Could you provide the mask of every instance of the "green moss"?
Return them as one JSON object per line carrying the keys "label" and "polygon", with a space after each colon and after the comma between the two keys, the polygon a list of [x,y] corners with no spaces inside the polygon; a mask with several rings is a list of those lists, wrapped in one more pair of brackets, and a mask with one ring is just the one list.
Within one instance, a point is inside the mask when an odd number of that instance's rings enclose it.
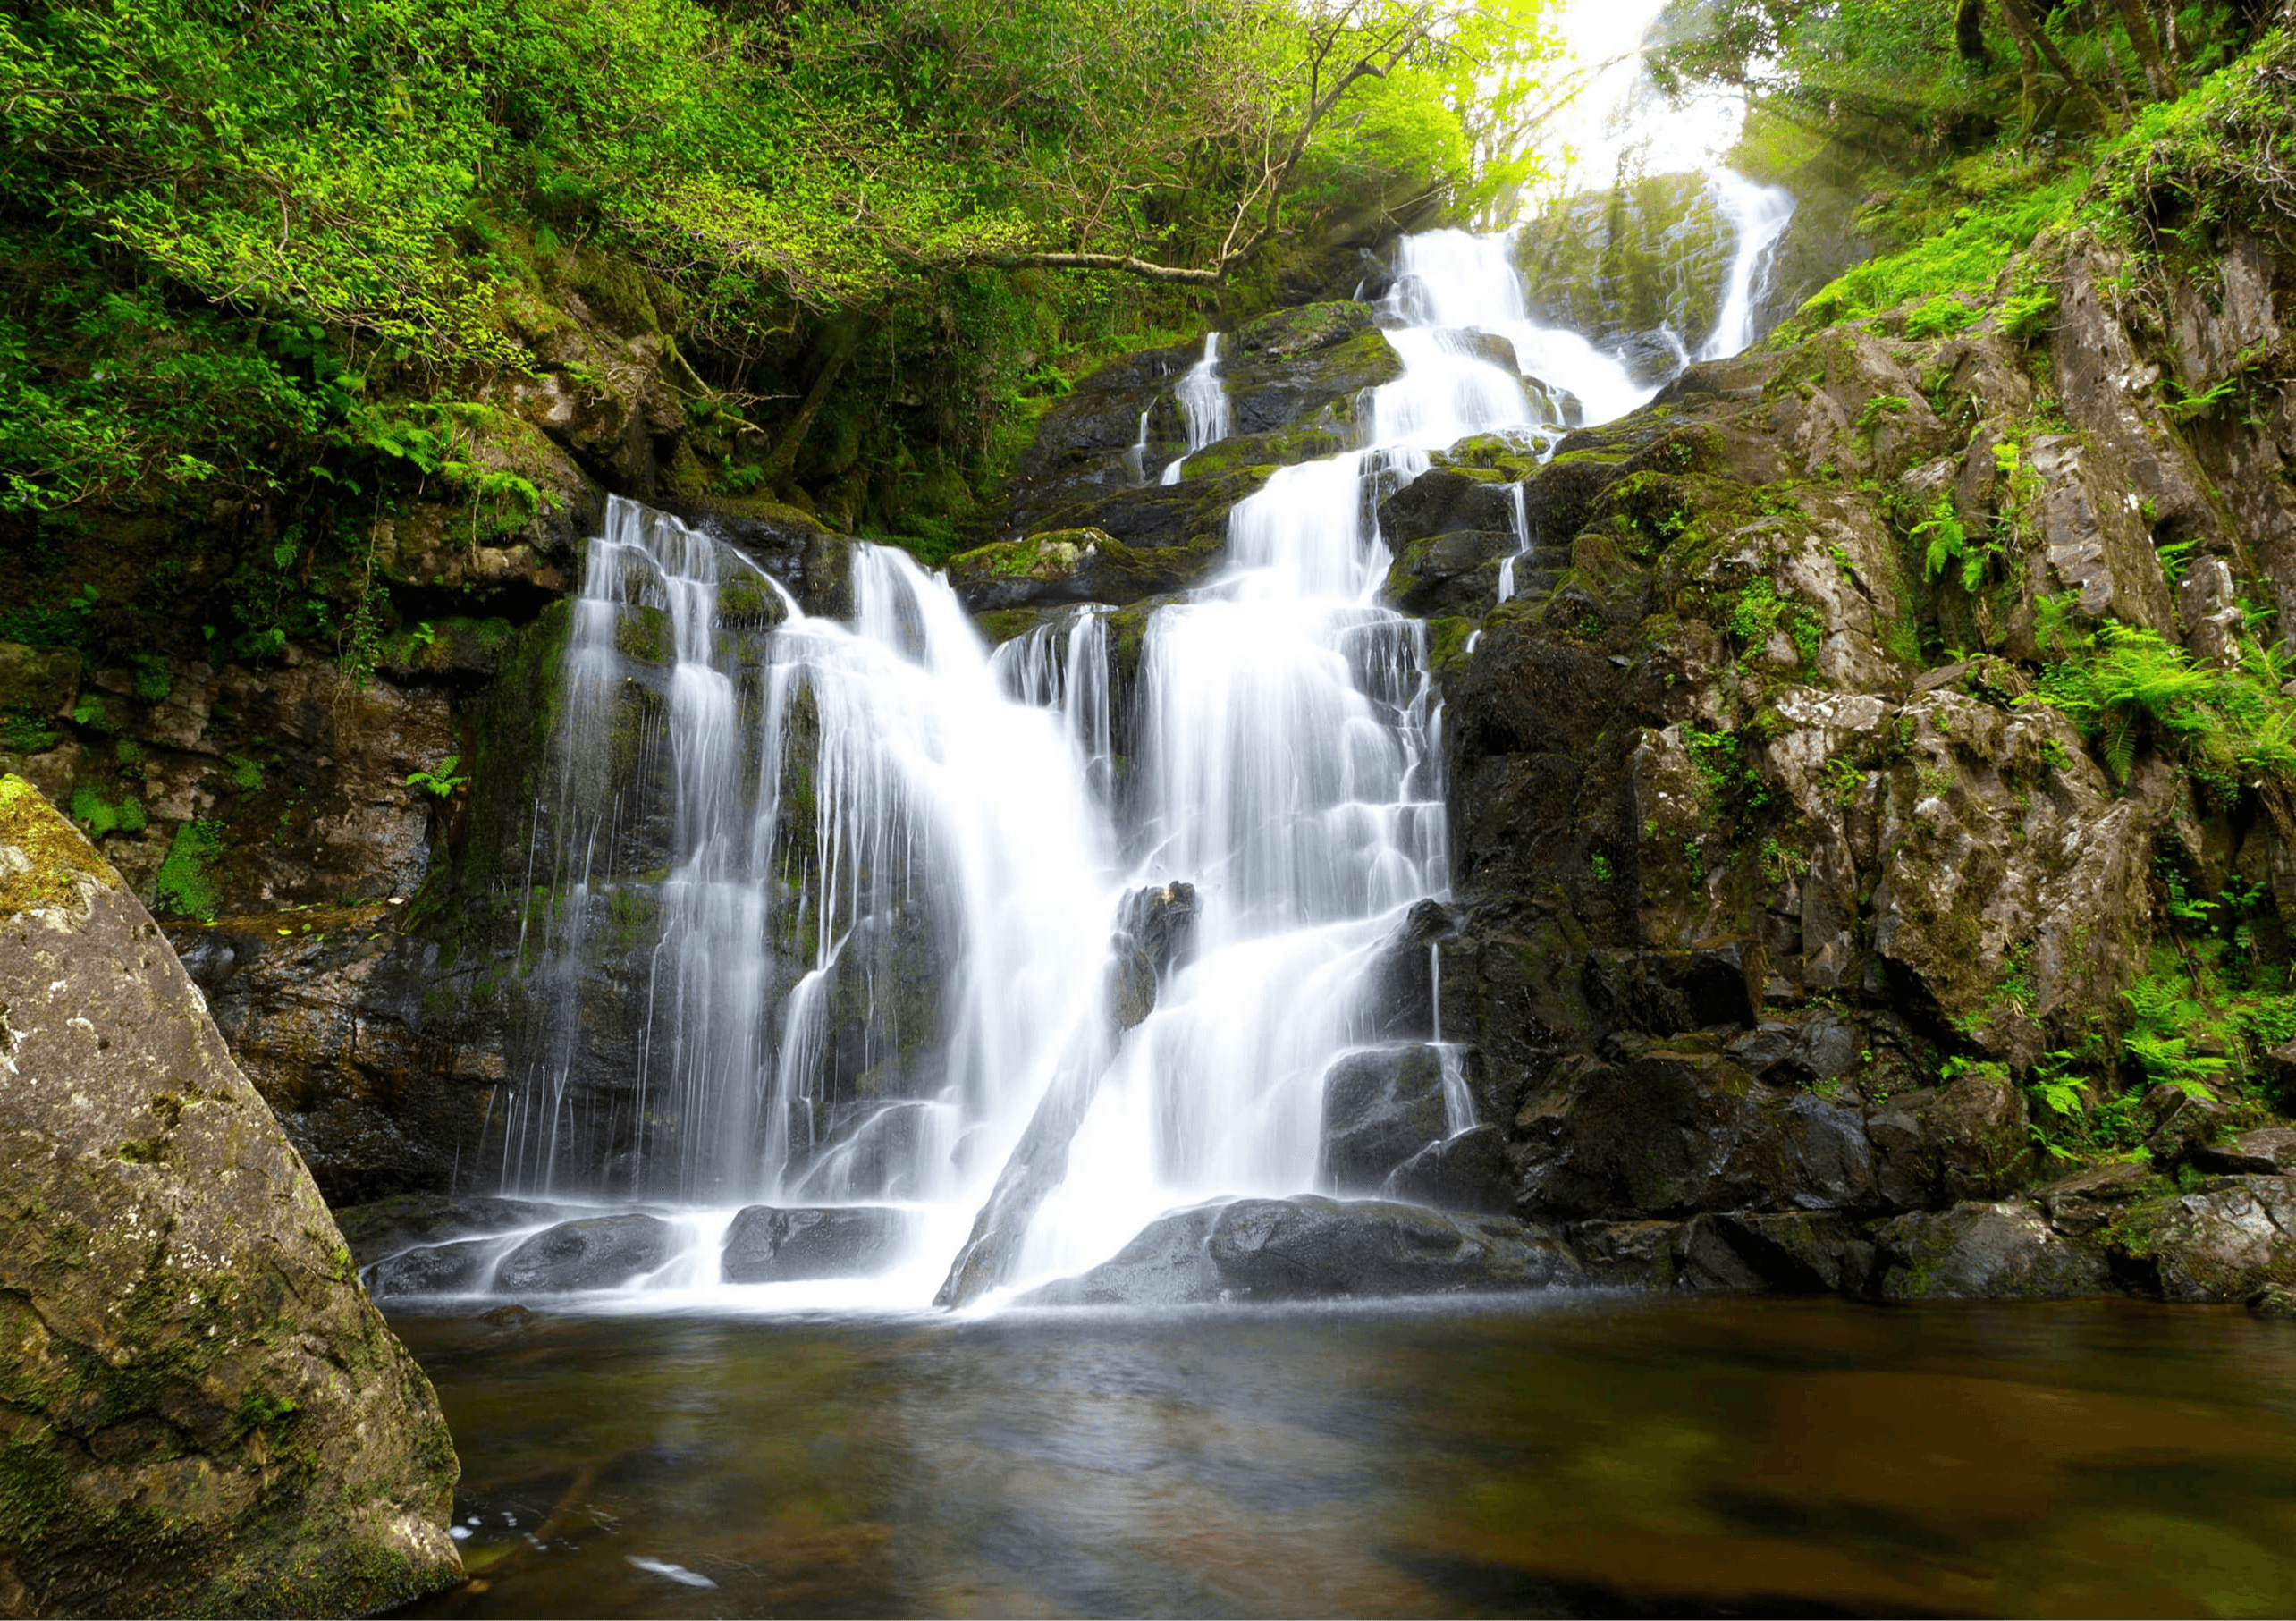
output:
{"label": "green moss", "polygon": [[157,913],[214,922],[220,897],[211,866],[224,850],[224,830],[219,823],[192,820],[179,826],[156,876],[153,906]]}
{"label": "green moss", "polygon": [[1034,629],[1039,620],[1035,610],[1025,608],[991,611],[975,616],[975,622],[986,640],[993,646],[1015,639]]}
{"label": "green moss", "polygon": [[90,840],[99,840],[115,832],[141,832],[147,825],[146,811],[140,800],[130,796],[114,805],[91,785],[83,785],[74,789],[71,809],[72,817],[82,825]]}
{"label": "green moss", "polygon": [[617,615],[614,627],[614,646],[622,655],[640,663],[660,665],[675,662],[674,627],[666,611],[648,605],[624,606]]}
{"label": "green moss", "polygon": [[119,887],[120,879],[93,848],[27,781],[12,774],[0,777],[0,844],[21,850],[30,865],[0,876],[0,918],[69,899],[83,878],[107,889]]}

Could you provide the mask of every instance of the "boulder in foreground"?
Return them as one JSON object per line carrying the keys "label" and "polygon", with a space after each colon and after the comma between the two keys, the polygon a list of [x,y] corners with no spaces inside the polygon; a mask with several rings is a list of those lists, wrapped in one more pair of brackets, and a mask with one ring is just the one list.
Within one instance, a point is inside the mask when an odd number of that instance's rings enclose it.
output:
{"label": "boulder in foreground", "polygon": [[447,1530],[458,1465],[433,1389],[359,1285],[352,1261],[307,1170],[257,1092],[241,1074],[167,941],[118,876],[32,787],[0,778],[0,1614],[361,1614],[388,1608],[460,1580],[460,1560]]}

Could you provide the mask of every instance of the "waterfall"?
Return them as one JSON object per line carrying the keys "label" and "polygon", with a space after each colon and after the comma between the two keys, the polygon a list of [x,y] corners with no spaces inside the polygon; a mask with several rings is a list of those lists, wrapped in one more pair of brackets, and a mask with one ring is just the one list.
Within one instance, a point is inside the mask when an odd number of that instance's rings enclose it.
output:
{"label": "waterfall", "polygon": [[1509,487],[1510,527],[1517,548],[1502,561],[1496,593],[1497,602],[1503,603],[1512,600],[1516,588],[1516,570],[1521,561],[1530,555],[1534,546],[1534,540],[1527,516],[1523,485],[1518,482]]}
{"label": "waterfall", "polygon": [[1794,215],[1794,198],[1784,187],[1762,187],[1731,170],[1717,166],[1708,171],[1709,185],[1718,209],[1731,224],[1735,238],[1734,258],[1714,331],[1699,352],[1699,359],[1721,359],[1742,351],[1754,341],[1756,311],[1765,292],[1776,247]]}
{"label": "waterfall", "polygon": [[1187,457],[1228,436],[1230,430],[1229,405],[1219,372],[1219,332],[1207,333],[1202,358],[1185,374],[1175,393],[1183,413],[1186,436],[1185,452],[1164,469],[1160,482],[1167,486],[1179,483],[1182,466]]}
{"label": "waterfall", "polygon": [[[1338,1057],[1381,1038],[1367,989],[1415,905],[1449,892],[1440,726],[1423,625],[1378,600],[1391,559],[1378,506],[1458,440],[1489,433],[1550,444],[1573,408],[1597,420],[1644,397],[1616,360],[1529,317],[1510,234],[1437,231],[1403,240],[1380,320],[1403,366],[1362,403],[1357,446],[1277,471],[1229,512],[1225,570],[1130,627],[1121,685],[1115,611],[1093,604],[1064,610],[992,651],[945,580],[895,549],[854,545],[850,624],[808,614],[729,545],[618,497],[590,548],[563,654],[553,787],[537,799],[527,995],[536,1035],[500,1126],[504,1191],[646,1198],[721,1210],[739,1203],[898,1204],[913,1217],[907,1259],[840,1300],[919,1304],[996,1216],[991,1287],[1008,1290],[1098,1263],[1163,1211],[1209,1196],[1304,1192],[1318,1174],[1322,1077]],[[1110,944],[1141,897],[1188,895],[1189,950],[1159,964],[1152,1003],[1118,1017]],[[1193,452],[1228,431],[1217,333],[1178,389]],[[1435,1030],[1450,1130],[1475,1123],[1460,1049]],[[1501,601],[1536,541],[1516,485]],[[1745,323],[1764,251],[1742,245],[1726,308]],[[680,1257],[659,1288],[715,1288],[706,1262]]]}

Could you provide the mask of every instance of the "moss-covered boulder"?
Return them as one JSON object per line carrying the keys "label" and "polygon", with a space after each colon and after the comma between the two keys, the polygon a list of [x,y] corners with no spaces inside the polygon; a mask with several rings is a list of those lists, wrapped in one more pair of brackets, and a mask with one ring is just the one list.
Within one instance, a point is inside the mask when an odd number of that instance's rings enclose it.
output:
{"label": "moss-covered boulder", "polygon": [[950,584],[968,609],[978,613],[1095,602],[1121,605],[1195,584],[1219,561],[1222,549],[1213,541],[1184,547],[1130,547],[1099,529],[1042,532],[1020,541],[999,541],[953,558],[948,567]]}
{"label": "moss-covered boulder", "polygon": [[233,1061],[165,938],[110,866],[27,782],[0,781],[0,1610],[47,1615],[363,1614],[401,1603],[460,1579],[460,1561],[447,1530],[458,1465],[432,1388],[359,1287],[350,1254],[301,1161]]}

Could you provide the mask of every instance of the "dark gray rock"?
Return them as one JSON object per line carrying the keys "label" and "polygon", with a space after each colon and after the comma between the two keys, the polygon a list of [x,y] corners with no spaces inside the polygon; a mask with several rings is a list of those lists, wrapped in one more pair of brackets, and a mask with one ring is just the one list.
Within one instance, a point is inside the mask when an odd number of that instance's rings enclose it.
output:
{"label": "dark gray rock", "polygon": [[2144,1143],[2156,1162],[2165,1169],[2188,1161],[2198,1163],[2198,1156],[2211,1146],[2229,1126],[2231,1110],[2212,1097],[2199,1095],[2171,1082],[2152,1086],[2140,1105],[2140,1116],[2150,1128]]}
{"label": "dark gray rock", "polygon": [[404,1250],[374,1263],[362,1276],[370,1295],[377,1300],[404,1296],[473,1293],[485,1288],[487,1257],[500,1247],[500,1240],[468,1239]]}
{"label": "dark gray rock", "polygon": [[898,1197],[907,1194],[907,1174],[914,1164],[928,1115],[934,1104],[911,1100],[887,1104],[861,1119],[849,1132],[823,1149],[796,1189],[797,1197],[808,1203]]}
{"label": "dark gray rock", "polygon": [[1650,1220],[1625,1221],[1577,1223],[1566,1230],[1568,1242],[1591,1281],[1660,1290],[1671,1288],[1676,1281],[1677,1252],[1686,1223],[1673,1220]]}
{"label": "dark gray rock", "polygon": [[452,1239],[536,1227],[566,1215],[565,1207],[511,1197],[411,1194],[340,1210],[335,1217],[355,1261],[362,1266],[418,1245],[435,1245]]}
{"label": "dark gray rock", "polygon": [[1662,1040],[1613,1038],[1614,1062],[1578,1056],[1556,1064],[1515,1116],[1519,1207],[1574,1217],[1625,1220],[1742,1209],[1867,1209],[1879,1203],[1872,1155],[1856,1109],[1847,1103],[1755,1082],[1719,1051],[1713,1035],[1681,1034]]}
{"label": "dark gray rock", "polygon": [[1879,1189],[1886,1202],[1899,1208],[1932,1207],[1951,1202],[1995,1198],[2022,1183],[2030,1172],[2032,1151],[2023,1096],[2000,1074],[1972,1070],[1941,1088],[1925,1088],[1899,1094],[1869,1110],[1865,1126],[1876,1156]]}
{"label": "dark gray rock", "polygon": [[1701,1214],[1684,1225],[1676,1241],[1677,1283],[1686,1288],[1727,1292],[1861,1293],[1870,1285],[1878,1249],[1848,1216],[1835,1212],[1772,1212]]}
{"label": "dark gray rock", "polygon": [[1372,1041],[1428,1040],[1437,1037],[1434,952],[1430,950],[1458,933],[1456,914],[1441,903],[1429,899],[1414,904],[1390,936],[1381,943],[1364,975],[1357,1001],[1366,1039]]}
{"label": "dark gray rock", "polygon": [[671,1224],[652,1215],[632,1212],[561,1222],[525,1241],[502,1260],[495,1271],[495,1288],[510,1293],[555,1293],[613,1288],[662,1267],[671,1256]]}
{"label": "dark gray rock", "polygon": [[1221,561],[1225,551],[1215,536],[1194,545],[1130,545],[1095,528],[1034,533],[1024,540],[995,542],[957,556],[947,565],[950,585],[969,612],[979,613],[1023,608],[1036,609],[1085,604],[1128,604],[1197,584]]}
{"label": "dark gray rock", "polygon": [[1425,1146],[1391,1171],[1377,1192],[1379,1197],[1429,1206],[1440,1210],[1505,1214],[1514,1204],[1506,1155],[1506,1136],[1496,1125],[1480,1125]]}
{"label": "dark gray rock", "polygon": [[2113,1276],[2104,1252],[2089,1241],[2056,1233],[2039,1209],[2022,1202],[1963,1203],[1944,1212],[1906,1213],[1874,1229],[1884,1269],[1878,1290],[1887,1299],[2057,1299],[2113,1293]]}
{"label": "dark gray rock", "polygon": [[911,1216],[891,1207],[785,1208],[759,1205],[739,1211],[727,1232],[720,1271],[726,1283],[748,1284],[875,1275],[896,1262],[914,1228]]}
{"label": "dark gray rock", "polygon": [[2242,1133],[2229,1142],[2196,1149],[2190,1157],[2196,1168],[2215,1175],[2296,1175],[2296,1130],[2286,1127],[2263,1127]]}
{"label": "dark gray rock", "polygon": [[1400,552],[1391,567],[1386,586],[1389,597],[1403,612],[1416,616],[1469,613],[1479,615],[1495,603],[1501,562],[1520,549],[1515,536],[1506,529],[1455,530],[1415,543]]}
{"label": "dark gray rock", "polygon": [[2043,1188],[2035,1197],[2047,1213],[2055,1228],[2070,1237],[2082,1237],[2095,1232],[2121,1217],[2134,1201],[2165,1192],[2164,1181],[2143,1163],[2123,1161],[2088,1169]]}
{"label": "dark gray rock", "polygon": [[1418,1043],[1362,1050],[1344,1055],[1324,1075],[1319,1186],[1340,1195],[1375,1194],[1399,1166],[1448,1135],[1441,1051],[1432,1044]]}
{"label": "dark gray rock", "polygon": [[1058,1280],[1025,1294],[1017,1304],[1042,1306],[1099,1305],[1166,1307],[1220,1299],[1224,1284],[1205,1246],[1212,1228],[1227,1206],[1215,1203],[1167,1214],[1143,1229],[1114,1258],[1077,1277]]}
{"label": "dark gray rock", "polygon": [[1089,1272],[1031,1292],[1021,1304],[1180,1304],[1220,1299],[1287,1301],[1515,1290],[1547,1287],[1576,1279],[1579,1266],[1552,1234],[1505,1217],[1449,1214],[1384,1201],[1339,1202],[1312,1195],[1286,1199],[1248,1199],[1175,1212],[1149,1225],[1117,1258]]}
{"label": "dark gray rock", "polygon": [[1310,1195],[1286,1200],[1242,1200],[1227,1207],[1206,1239],[1206,1250],[1226,1286],[1238,1296],[1264,1300],[1391,1296],[1541,1288],[1571,1278],[1578,1269],[1552,1236],[1506,1217],[1448,1214],[1380,1201],[1341,1203]]}
{"label": "dark gray rock", "polygon": [[1119,905],[1111,946],[1110,1015],[1118,1030],[1131,1029],[1142,1022],[1153,1009],[1160,987],[1175,967],[1185,965],[1190,954],[1198,908],[1194,887],[1183,882],[1131,891]]}
{"label": "dark gray rock", "polygon": [[1757,941],[1734,936],[1702,941],[1687,950],[1639,950],[1602,953],[1592,965],[1588,992],[1596,1005],[1622,1025],[1657,1034],[1670,1034],[1725,1026],[1755,1025],[1768,970],[1768,954]]}

